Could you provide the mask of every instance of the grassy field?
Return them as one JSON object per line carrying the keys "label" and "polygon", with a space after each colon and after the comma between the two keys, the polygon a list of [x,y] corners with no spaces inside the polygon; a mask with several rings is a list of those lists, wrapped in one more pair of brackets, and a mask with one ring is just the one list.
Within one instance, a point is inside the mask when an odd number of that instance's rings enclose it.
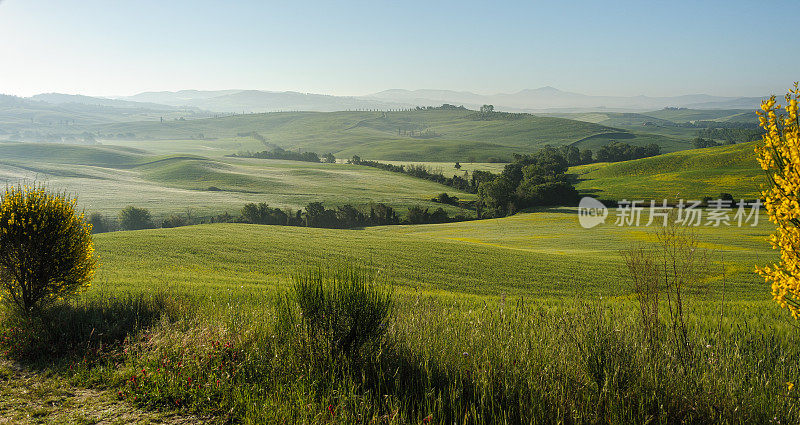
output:
{"label": "grassy field", "polygon": [[[146,291],[155,286],[168,286],[183,292],[213,294],[223,291],[274,291],[281,288],[296,270],[311,264],[323,262],[362,263],[382,270],[407,292],[419,291],[454,296],[522,296],[541,299],[569,297],[579,293],[589,296],[626,297],[629,289],[620,255],[621,250],[652,241],[651,229],[613,226],[613,222],[590,230],[580,227],[574,209],[560,209],[519,215],[507,218],[435,225],[373,227],[360,230],[339,230],[231,224],[192,226],[183,228],[102,234],[95,236],[103,265],[98,275],[99,287],[112,291]],[[712,251],[715,266],[726,265],[727,285],[741,299],[768,301],[769,295],[753,271],[754,265],[775,260],[776,256],[766,241],[771,226],[763,221],[757,227],[697,228],[701,247]]]}
{"label": "grassy field", "polygon": [[[684,324],[677,328],[672,297],[661,301],[661,324],[649,331],[644,327],[621,252],[635,247],[654,248],[654,229],[619,227],[610,223],[588,230],[579,226],[575,209],[563,208],[523,213],[507,218],[435,225],[370,227],[359,231],[237,224],[217,224],[101,234],[94,237],[101,264],[92,287],[77,300],[55,306],[45,323],[60,323],[56,332],[28,330],[0,316],[0,350],[23,364],[18,371],[0,369],[0,378],[8,388],[28,388],[29,368],[43,366],[60,380],[37,376],[39,394],[77,394],[76,388],[113,388],[116,404],[107,390],[92,395],[96,404],[126,417],[150,417],[150,411],[179,413],[168,421],[192,421],[193,415],[215,423],[390,423],[618,423],[792,423],[800,416],[788,385],[800,377],[797,335],[787,317],[770,298],[769,288],[752,270],[777,259],[766,240],[773,227],[763,219],[757,227],[697,227],[698,252],[708,250],[709,261],[694,286],[682,294]],[[394,303],[375,342],[351,352],[331,351],[324,336],[308,326],[298,300],[298,278],[333,275],[343,270],[359,279],[377,279],[381,290],[391,290]],[[98,416],[73,406],[81,397],[61,396],[62,406],[39,405],[12,391],[8,394],[6,418],[24,418],[31,413],[41,422]],[[371,301],[361,298],[355,310],[368,312]],[[686,338],[673,336],[686,328]]]}
{"label": "grassy field", "polygon": [[[690,141],[697,136],[699,129],[680,125],[676,125],[700,120],[705,121],[714,121],[730,123],[754,124],[758,123],[755,111],[743,110],[696,110],[690,109],[666,110],[637,113],[625,113],[603,112],[552,114],[554,116],[588,122],[610,127],[623,129],[639,135],[642,142],[650,135],[659,135],[663,139],[653,139],[654,143],[661,145],[663,152],[671,152],[684,149],[691,149]],[[591,144],[583,142],[585,148],[598,147],[601,145],[590,146]]]}
{"label": "grassy field", "polygon": [[[161,123],[157,121],[130,122],[91,127],[92,131],[115,134],[134,133],[137,139],[185,140],[190,139],[235,139],[237,134],[255,131],[267,138],[267,142],[289,149],[301,149],[320,153],[331,152],[340,157],[348,158],[355,154],[367,159],[414,161],[466,161],[471,157],[478,161],[484,161],[491,157],[510,158],[513,153],[531,153],[546,145],[578,144],[591,146],[604,144],[611,140],[622,140],[634,144],[660,143],[664,145],[665,152],[689,148],[689,141],[638,132],[634,133],[612,127],[568,119],[527,115],[517,119],[477,120],[470,118],[474,111],[450,110],[426,110],[398,112],[290,112],[243,115],[186,121],[173,121]],[[400,131],[412,131],[416,134],[401,135]]]}
{"label": "grassy field", "polygon": [[757,199],[767,181],[764,174],[754,157],[752,143],[692,150],[667,154],[654,157],[616,163],[602,163],[585,165],[571,168],[570,172],[576,175],[578,179],[577,187],[580,191],[607,199],[701,199],[706,196],[717,197],[721,192],[730,193],[737,199]]}
{"label": "grassy field", "polygon": [[[68,312],[75,329],[103,328],[101,310],[137,322],[141,333],[121,354],[93,352],[96,360],[69,363],[69,382],[113,385],[121,398],[139,407],[215,417],[216,422],[374,423],[526,423],[530,422],[615,423],[690,423],[790,421],[800,414],[786,394],[786,384],[800,376],[795,360],[800,358],[791,324],[770,299],[769,290],[751,269],[776,259],[765,240],[772,227],[764,222],[753,228],[697,228],[699,247],[711,251],[710,275],[701,288],[684,294],[692,357],[689,363],[665,324],[663,337],[653,340],[643,332],[619,251],[641,244],[652,246],[652,230],[602,226],[588,231],[579,227],[574,209],[560,209],[521,214],[509,218],[437,225],[375,227],[362,230],[335,230],[231,224],[208,225],[96,235],[96,241],[102,264],[93,288]],[[315,264],[337,268],[360,263],[394,286],[396,305],[379,352],[366,351],[354,359],[317,353],[314,338],[292,322],[295,314],[280,307],[302,271]]]}
{"label": "grassy field", "polygon": [[[133,147],[107,146],[86,146],[0,142],[0,183],[36,182],[45,184],[52,189],[79,195],[79,205],[88,212],[99,212],[113,217],[127,205],[146,207],[159,217],[191,210],[194,215],[201,216],[238,212],[246,202],[266,202],[274,207],[298,209],[311,202],[320,201],[330,206],[348,203],[358,206],[380,201],[401,210],[413,205],[439,208],[429,200],[441,192],[452,193],[462,199],[472,199],[471,195],[431,182],[372,168],[345,164],[317,164],[304,162],[254,159],[216,158],[184,154],[158,155]],[[444,205],[451,213],[464,212],[460,208]]]}
{"label": "grassy field", "polygon": [[[581,228],[575,208],[537,209],[505,218],[432,225],[381,226],[347,230],[220,223],[94,235],[100,265],[91,288],[76,299],[57,303],[37,321],[22,322],[0,309],[0,353],[14,362],[0,362],[0,381],[5,388],[0,417],[29,422],[94,421],[112,417],[169,422],[349,424],[502,423],[797,423],[800,413],[791,385],[800,379],[800,341],[789,316],[772,302],[770,289],[753,269],[779,259],[766,240],[774,229],[763,214],[757,227],[695,227],[696,246],[680,245],[679,252],[709,256],[693,270],[677,311],[674,285],[660,288],[655,325],[644,317],[622,254],[638,247],[659,256],[654,227],[616,227],[613,208],[607,223],[591,229]],[[82,146],[0,143],[0,178],[10,184],[26,178],[77,194],[83,207],[111,214],[128,204],[144,206],[161,215],[193,209],[196,215],[238,210],[247,201],[296,208],[316,199],[328,204],[386,202],[399,208],[415,204],[438,206],[426,200],[443,191],[466,200],[475,197],[426,181],[368,167],[225,157],[224,152],[258,141],[235,137],[198,140],[114,140],[118,145]],[[737,197],[756,197],[759,173],[749,144],[672,153],[634,161],[573,167],[580,190],[608,199],[700,198],[726,191]],[[371,291],[387,291],[391,306],[365,345],[338,349],[344,340],[311,325],[314,316],[326,323],[350,324],[346,310],[366,324],[376,299]],[[300,302],[303,281],[341,279],[310,295],[335,294],[337,308],[319,316]],[[467,163],[457,172],[451,162],[417,162],[447,174],[479,170],[499,172],[505,164]],[[344,290],[349,282],[367,286]]]}

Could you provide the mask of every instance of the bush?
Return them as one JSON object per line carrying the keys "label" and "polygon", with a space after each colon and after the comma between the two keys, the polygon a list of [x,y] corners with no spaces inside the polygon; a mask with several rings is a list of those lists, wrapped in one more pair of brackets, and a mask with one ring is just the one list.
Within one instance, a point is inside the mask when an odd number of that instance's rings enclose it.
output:
{"label": "bush", "polygon": [[136,230],[152,228],[153,226],[151,214],[147,209],[139,208],[132,206],[128,206],[120,212],[120,225],[123,230]]}
{"label": "bush", "polygon": [[357,356],[362,350],[377,347],[385,334],[393,303],[393,292],[377,282],[375,274],[359,268],[348,268],[327,273],[319,269],[296,275],[294,281],[294,298],[302,314],[302,323],[311,340],[321,342],[326,353],[335,356],[343,354],[351,358]]}
{"label": "bush", "polygon": [[277,208],[270,208],[266,203],[254,204],[256,203],[251,203],[244,206],[241,213],[243,222],[253,224],[276,225],[284,225],[288,224],[289,217],[285,212]]}
{"label": "bush", "polygon": [[172,228],[186,226],[190,224],[188,218],[183,216],[177,215],[171,215],[165,219],[162,223],[162,228]]}
{"label": "bush", "polygon": [[99,233],[103,233],[111,231],[111,223],[101,214],[96,212],[91,214],[89,218],[89,222],[92,227],[92,232],[96,234]]}
{"label": "bush", "polygon": [[66,196],[52,193],[41,187],[29,188],[7,188],[0,200],[0,286],[4,292],[0,299],[4,299],[27,315],[53,301],[75,293],[89,286],[97,263],[91,237],[91,226],[84,219],[83,214],[78,215],[75,210],[76,201]]}

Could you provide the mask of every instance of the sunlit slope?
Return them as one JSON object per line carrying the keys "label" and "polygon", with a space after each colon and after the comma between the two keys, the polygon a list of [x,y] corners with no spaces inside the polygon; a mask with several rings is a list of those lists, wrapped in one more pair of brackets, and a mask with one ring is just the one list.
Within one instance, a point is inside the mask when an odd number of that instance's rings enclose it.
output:
{"label": "sunlit slope", "polygon": [[[724,124],[720,125],[752,125],[757,124],[757,116],[753,110],[730,109],[726,110],[668,109],[639,113],[605,112],[565,113],[552,115],[626,130],[639,136],[639,140],[644,141],[648,135],[660,135],[664,139],[656,139],[654,142],[662,146],[662,152],[669,152],[693,148],[691,142],[697,135],[700,128],[686,124],[697,121],[716,121]],[[591,147],[588,143],[584,143],[585,147]],[[625,141],[623,137],[620,141]]]}
{"label": "sunlit slope", "polygon": [[229,139],[254,131],[267,138],[267,144],[292,149],[312,150],[319,153],[332,152],[341,158],[359,154],[362,158],[413,161],[465,161],[469,159],[484,161],[491,157],[510,158],[513,153],[531,153],[546,145],[584,144],[589,146],[604,144],[611,140],[622,140],[635,144],[659,143],[669,147],[665,150],[675,150],[675,140],[656,135],[638,133],[593,123],[561,118],[526,115],[511,119],[500,118],[488,120],[475,119],[474,111],[456,110],[424,110],[396,112],[293,112],[243,115],[197,120],[160,122],[156,121],[112,124],[95,127],[101,133],[132,133],[139,139],[197,139],[200,144],[211,138]]}
{"label": "sunlit slope", "polygon": [[738,121],[745,117],[749,118],[750,122],[757,123],[757,116],[753,110],[733,109],[691,109],[681,108],[679,109],[665,109],[643,113],[643,115],[675,122],[685,122],[701,120],[704,121],[729,121],[733,120]]}
{"label": "sunlit slope", "polygon": [[[369,167],[344,164],[329,164],[272,160],[224,158],[213,159],[196,155],[153,155],[137,150],[115,147],[38,144],[0,143],[0,184],[37,183],[78,196],[79,205],[88,211],[114,215],[128,204],[148,208],[159,218],[169,214],[190,212],[197,216],[209,216],[224,212],[237,213],[246,202],[265,202],[274,207],[299,209],[311,202],[320,201],[331,207],[348,203],[363,207],[372,202],[386,203],[401,211],[413,205],[435,208],[443,205],[432,203],[430,199],[445,191],[466,200],[473,196],[436,183]],[[460,208],[444,205],[451,214],[466,213]]]}
{"label": "sunlit slope", "polygon": [[717,197],[721,192],[730,193],[736,198],[754,199],[760,196],[761,189],[766,182],[765,177],[755,158],[753,143],[719,147],[689,150],[661,155],[654,157],[615,163],[604,163],[573,167],[570,171],[576,175],[579,180],[577,188],[585,193],[590,193],[606,199],[675,199],[684,198],[701,199],[706,196]]}
{"label": "sunlit slope", "polygon": [[[324,263],[361,263],[380,269],[405,291],[437,291],[454,294],[523,295],[532,299],[557,297],[569,300],[583,296],[628,296],[630,284],[622,270],[620,250],[653,240],[649,230],[618,227],[611,223],[589,230],[580,227],[574,209],[514,215],[508,218],[436,225],[394,226],[348,230],[229,224],[192,226],[182,228],[98,234],[96,240],[102,263],[98,279],[109,290],[148,291],[162,286],[212,296],[223,296],[229,291],[278,291],[297,268]],[[712,267],[718,267],[720,257],[726,261],[727,288],[745,299],[769,299],[769,291],[752,271],[755,264],[774,260],[775,255],[765,240],[771,226],[763,221],[757,228],[699,228],[700,247],[712,250]]]}

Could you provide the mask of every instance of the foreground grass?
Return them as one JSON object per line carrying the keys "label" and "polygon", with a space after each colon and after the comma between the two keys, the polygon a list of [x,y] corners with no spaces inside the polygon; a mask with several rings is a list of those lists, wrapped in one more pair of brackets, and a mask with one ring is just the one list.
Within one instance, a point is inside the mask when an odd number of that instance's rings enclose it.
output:
{"label": "foreground grass", "polygon": [[157,412],[135,407],[129,403],[120,401],[114,392],[76,386],[63,379],[63,375],[49,371],[33,370],[8,361],[2,361],[0,365],[0,423],[27,424],[51,423],[56,424],[109,424],[113,425],[136,424],[166,424],[173,425],[207,423],[203,419],[195,416],[182,415],[177,411]]}
{"label": "foreground grass", "polygon": [[[719,300],[692,298],[689,320],[692,361],[683,360],[665,322],[661,338],[649,339],[642,333],[632,301],[599,299],[526,300],[521,297],[486,302],[401,294],[380,349],[352,357],[320,355],[312,338],[280,311],[281,297],[266,293],[258,295],[232,295],[202,300],[166,294],[148,298],[141,305],[162,308],[162,319],[130,326],[128,336],[117,345],[98,337],[81,348],[55,353],[45,361],[54,372],[80,387],[112,387],[121,401],[152,410],[212,415],[217,422],[255,423],[795,423],[800,417],[797,400],[786,384],[800,377],[798,335],[783,313],[770,304],[728,303],[722,316]],[[129,318],[134,309],[124,308],[132,298],[107,315],[108,322]],[[78,311],[91,312],[98,301],[84,299],[72,305]],[[93,316],[72,315],[78,324]]]}
{"label": "foreground grass", "polygon": [[[440,225],[379,227],[362,230],[337,230],[225,224],[97,235],[96,239],[102,264],[95,287],[76,301],[61,305],[32,329],[0,317],[0,345],[5,355],[33,368],[44,368],[80,387],[113,389],[119,401],[152,411],[176,411],[231,423],[794,423],[800,419],[795,390],[788,387],[799,379],[800,342],[793,323],[770,301],[767,290],[750,269],[775,257],[764,240],[770,228],[698,228],[700,246],[721,254],[712,266],[726,265],[724,277],[714,271],[704,290],[691,292],[685,302],[690,355],[674,337],[672,322],[663,314],[657,338],[643,332],[627,277],[621,268],[618,251],[649,240],[647,230],[602,226],[587,231],[579,227],[573,210],[561,209],[500,219]],[[363,264],[396,288],[396,305],[378,349],[351,356],[320,355],[319,342],[301,326],[288,286],[297,271],[313,264]]]}

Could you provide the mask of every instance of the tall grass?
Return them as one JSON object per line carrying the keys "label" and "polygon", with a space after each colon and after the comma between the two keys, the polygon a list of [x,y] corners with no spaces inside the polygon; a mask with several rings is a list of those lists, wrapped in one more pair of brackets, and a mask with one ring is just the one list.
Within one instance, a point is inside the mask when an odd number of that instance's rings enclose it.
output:
{"label": "tall grass", "polygon": [[[118,342],[95,348],[93,361],[83,362],[79,356],[66,356],[72,368],[60,367],[77,384],[114,386],[120,398],[153,409],[181,409],[233,423],[472,423],[477,424],[578,423],[796,423],[800,418],[796,395],[786,386],[800,375],[800,339],[790,326],[780,324],[780,311],[752,309],[751,304],[731,302],[725,309],[732,314],[720,320],[718,303],[705,300],[685,304],[686,337],[692,350],[691,361],[685,361],[684,349],[670,338],[649,338],[635,299],[566,299],[548,302],[504,299],[486,302],[426,296],[390,295],[368,270],[315,270],[296,276],[294,290],[291,294],[234,295],[191,301],[171,297],[114,301],[79,301],[64,318],[82,318],[64,329],[102,329],[108,340]],[[80,342],[94,341],[98,333],[73,331],[66,347],[84,353]],[[364,343],[344,342],[342,329],[357,329]]]}

